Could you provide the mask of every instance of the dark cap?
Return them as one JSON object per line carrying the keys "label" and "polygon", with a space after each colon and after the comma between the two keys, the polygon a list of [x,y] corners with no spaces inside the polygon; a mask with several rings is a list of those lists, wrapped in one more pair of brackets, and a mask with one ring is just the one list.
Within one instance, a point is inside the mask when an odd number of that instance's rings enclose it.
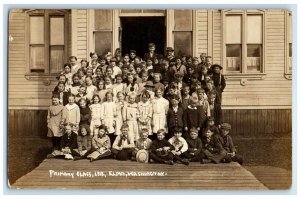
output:
{"label": "dark cap", "polygon": [[136,51],[134,50],[130,50],[129,53],[133,53],[136,54]]}
{"label": "dark cap", "polygon": [[231,130],[231,125],[227,123],[223,123],[222,125],[221,123],[221,129],[230,130]]}
{"label": "dark cap", "polygon": [[166,50],[167,51],[173,51],[175,50],[171,47],[167,47]]}
{"label": "dark cap", "polygon": [[153,82],[151,81],[147,81],[144,87],[150,87],[154,88]]}

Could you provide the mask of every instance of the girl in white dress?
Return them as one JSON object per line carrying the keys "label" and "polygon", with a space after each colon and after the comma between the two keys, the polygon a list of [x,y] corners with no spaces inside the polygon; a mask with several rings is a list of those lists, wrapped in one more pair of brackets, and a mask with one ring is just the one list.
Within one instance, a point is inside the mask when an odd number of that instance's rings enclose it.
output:
{"label": "girl in white dress", "polygon": [[169,101],[162,97],[163,91],[162,89],[158,88],[155,93],[156,95],[156,97],[152,100],[153,114],[152,124],[153,128],[153,132],[155,133],[160,129],[166,129],[167,126],[166,121],[166,117],[169,107]]}
{"label": "girl in white dress", "polygon": [[114,141],[115,135],[114,137],[115,129],[116,121],[115,121],[117,114],[116,109],[116,105],[114,101],[113,103],[113,95],[112,91],[108,91],[106,94],[106,101],[102,104],[103,110],[103,112],[101,120],[102,124],[103,124],[107,127],[108,131],[108,136],[109,136],[111,141]]}
{"label": "girl in white dress", "polygon": [[126,122],[128,124],[129,128],[128,136],[136,141],[139,137],[138,121],[139,115],[138,106],[136,102],[135,103],[136,98],[136,94],[135,92],[131,92],[129,93],[128,94],[128,103],[124,106],[123,110],[123,114],[124,122]]}
{"label": "girl in white dress", "polygon": [[116,107],[117,115],[116,120],[115,135],[120,135],[121,133],[121,127],[123,123],[124,119],[123,118],[123,109],[127,102],[125,101],[125,97],[123,93],[124,92],[119,91],[117,94],[117,101],[114,103],[116,103]]}
{"label": "girl in white dress", "polygon": [[92,78],[91,76],[87,76],[85,80],[87,90],[86,91],[87,95],[87,99],[90,101],[91,100],[93,96],[95,91],[97,90],[96,85],[95,87],[92,83]]}
{"label": "girl in white dress", "polygon": [[100,104],[101,100],[99,96],[100,95],[94,95],[92,99],[93,104],[90,105],[91,115],[91,121],[90,128],[91,132],[90,134],[92,138],[94,136],[92,135],[97,135],[98,131],[97,131],[99,126],[101,125],[102,111],[102,105]]}
{"label": "girl in white dress", "polygon": [[141,132],[142,129],[147,129],[147,131],[148,135],[152,135],[152,130],[151,123],[153,112],[152,108],[152,104],[150,101],[150,95],[148,91],[144,91],[141,95],[141,100],[138,104],[139,116],[140,116],[138,119],[139,131]]}

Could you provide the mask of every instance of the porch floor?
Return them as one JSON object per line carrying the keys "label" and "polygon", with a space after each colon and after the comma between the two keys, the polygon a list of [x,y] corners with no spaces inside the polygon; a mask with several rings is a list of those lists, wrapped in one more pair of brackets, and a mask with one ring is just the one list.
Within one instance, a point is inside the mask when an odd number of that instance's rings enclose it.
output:
{"label": "porch floor", "polygon": [[155,164],[145,164],[129,161],[124,162],[111,159],[100,160],[91,163],[87,160],[81,160],[77,161],[58,159],[45,159],[37,168],[22,177],[12,184],[10,188],[25,189],[91,189],[171,189],[218,190],[262,190],[267,189],[255,176],[237,163],[221,164],[201,164],[193,162],[188,166],[180,164],[171,165]]}

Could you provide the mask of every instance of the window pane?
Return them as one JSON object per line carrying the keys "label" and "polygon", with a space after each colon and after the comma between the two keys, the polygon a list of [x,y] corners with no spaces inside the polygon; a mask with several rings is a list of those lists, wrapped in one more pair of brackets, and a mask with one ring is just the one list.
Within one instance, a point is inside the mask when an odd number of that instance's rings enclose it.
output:
{"label": "window pane", "polygon": [[289,37],[288,40],[289,43],[292,43],[292,16],[290,13],[288,16],[288,23],[287,21],[288,25],[287,23],[288,27],[289,34],[288,37]]}
{"label": "window pane", "polygon": [[227,44],[226,47],[226,70],[229,71],[237,71],[239,72],[241,68],[241,45],[239,44]]}
{"label": "window pane", "polygon": [[45,65],[44,60],[45,57],[44,46],[30,46],[30,69],[45,69]]}
{"label": "window pane", "polygon": [[247,71],[250,72],[259,72],[261,67],[261,47],[262,47],[261,45],[253,44],[249,45],[248,43],[247,48]]}
{"label": "window pane", "polygon": [[44,44],[44,17],[42,16],[30,16],[30,44]]}
{"label": "window pane", "polygon": [[291,73],[292,71],[292,43],[290,43],[289,46],[289,50],[288,65],[288,69],[289,71],[287,72]]}
{"label": "window pane", "polygon": [[192,10],[174,10],[175,28],[175,30],[186,30],[191,31],[192,29]]}
{"label": "window pane", "polygon": [[226,18],[226,43],[229,44],[240,44],[242,40],[241,39],[241,34],[242,16],[240,15],[227,15]]}
{"label": "window pane", "polygon": [[247,15],[247,43],[261,44],[262,42],[262,15]]}
{"label": "window pane", "polygon": [[50,49],[50,73],[56,73],[62,71],[64,63],[64,46],[51,46]]}
{"label": "window pane", "polygon": [[95,38],[95,52],[99,55],[103,55],[103,54],[108,52],[109,50],[111,53],[112,43],[112,32],[104,32],[98,31],[100,32],[94,32]]}
{"label": "window pane", "polygon": [[51,17],[50,20],[50,45],[64,45],[64,17]]}
{"label": "window pane", "polygon": [[95,10],[95,30],[112,30],[112,10]]}
{"label": "window pane", "polygon": [[174,32],[174,50],[176,55],[180,55],[184,54],[188,55],[192,55],[192,32]]}

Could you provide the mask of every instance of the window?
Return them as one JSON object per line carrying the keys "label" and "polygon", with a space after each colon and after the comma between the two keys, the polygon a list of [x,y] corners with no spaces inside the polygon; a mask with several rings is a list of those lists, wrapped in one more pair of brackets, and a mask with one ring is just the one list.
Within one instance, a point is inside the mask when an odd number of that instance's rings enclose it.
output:
{"label": "window", "polygon": [[286,28],[285,26],[286,31],[285,36],[286,34],[286,44],[285,42],[286,50],[285,52],[286,54],[285,74],[285,77],[289,79],[291,79],[292,69],[292,14],[290,11],[286,11],[285,15],[286,19]]}
{"label": "window", "polygon": [[193,12],[192,10],[174,10],[174,32],[173,30],[174,36],[174,50],[176,54],[177,55],[181,55],[185,54],[188,55],[192,55],[192,40],[193,22],[192,18]]}
{"label": "window", "polygon": [[113,20],[113,11],[111,10],[95,10],[95,17],[94,15],[95,22],[94,33],[93,31],[94,36],[95,52],[99,55],[103,55],[107,53],[108,51],[112,52],[113,32],[112,34],[113,23],[112,18]]}
{"label": "window", "polygon": [[67,36],[67,10],[34,10],[27,13],[27,22],[28,48],[28,54],[29,59],[28,62],[29,66],[28,69],[30,74],[40,74],[44,75],[51,74],[55,75],[63,69],[63,65],[67,60],[67,44],[66,40]]}
{"label": "window", "polygon": [[264,27],[263,23],[264,19],[264,14],[259,11],[255,12],[240,11],[242,12],[228,11],[229,12],[223,11],[223,25],[225,37],[223,39],[224,47],[225,47],[223,55],[224,59],[223,62],[225,66],[224,70],[226,74],[239,75],[248,74],[252,75],[257,74],[263,74],[264,70],[263,63],[263,56],[264,58],[263,49],[263,42]]}

